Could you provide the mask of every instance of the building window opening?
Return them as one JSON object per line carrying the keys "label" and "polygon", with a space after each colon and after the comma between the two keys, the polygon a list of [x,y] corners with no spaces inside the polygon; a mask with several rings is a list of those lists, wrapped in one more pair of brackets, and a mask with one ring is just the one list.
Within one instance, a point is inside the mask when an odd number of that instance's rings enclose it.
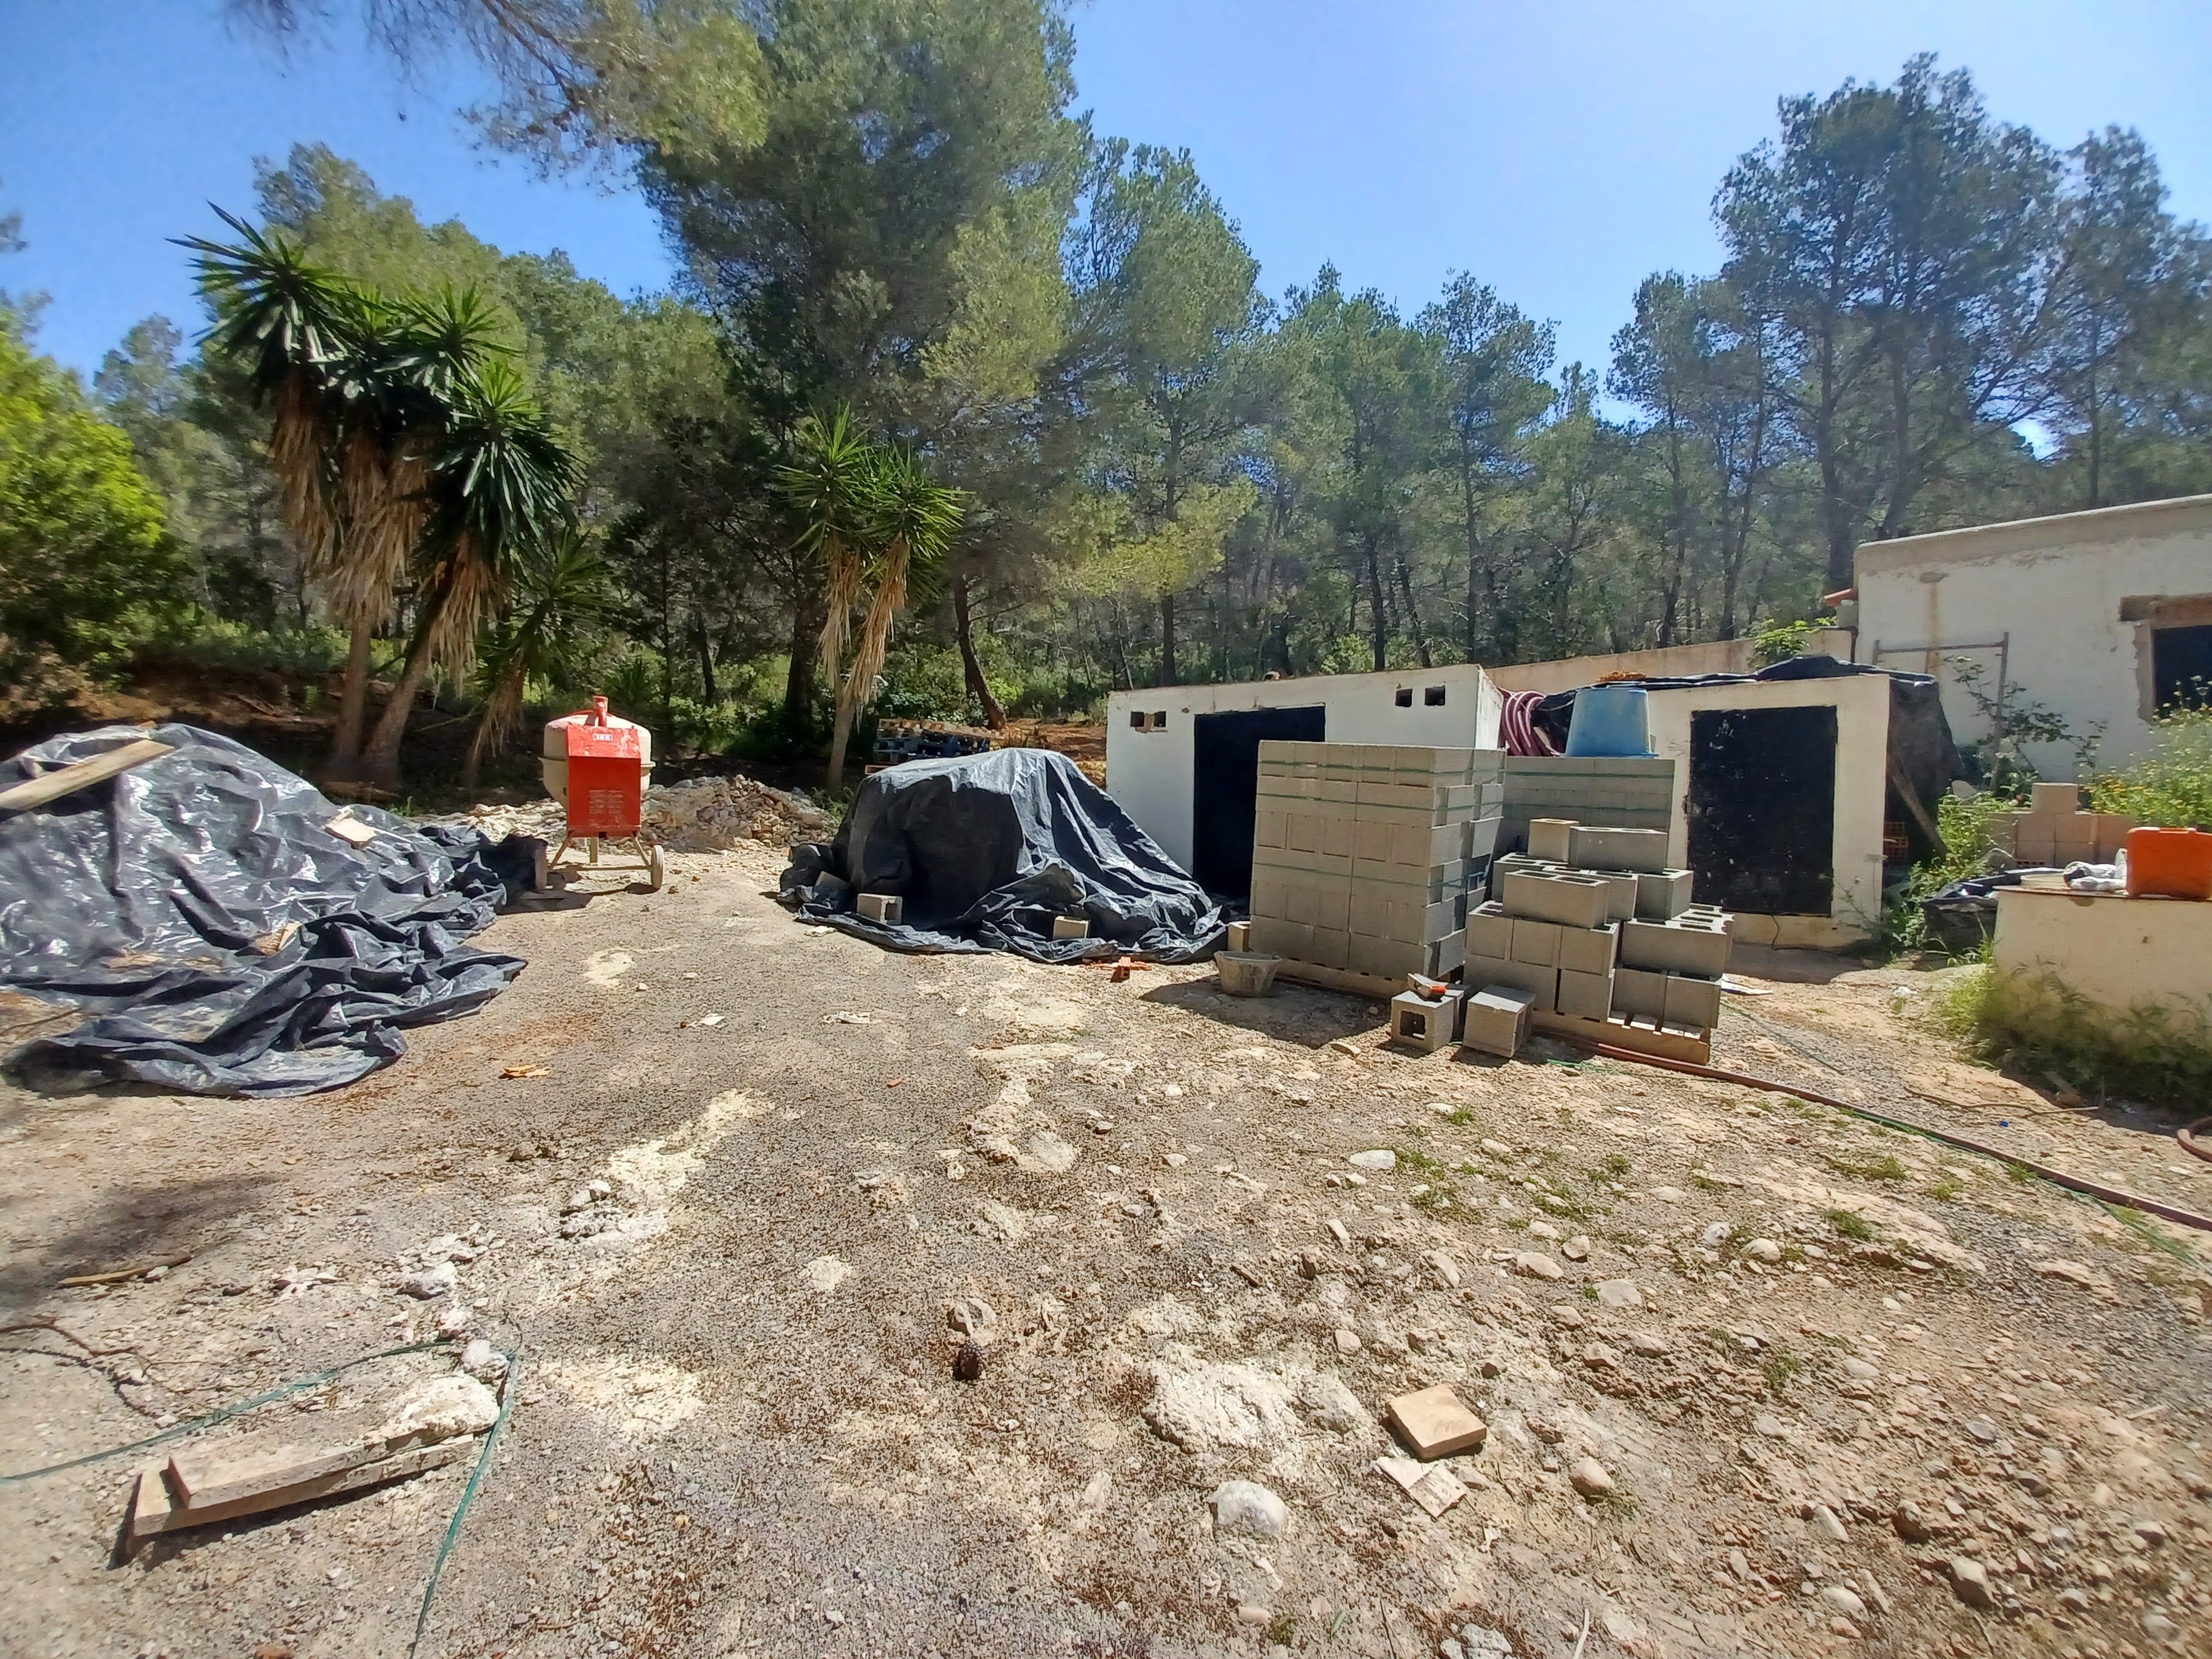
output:
{"label": "building window opening", "polygon": [[1412,708],[1412,689],[1408,687],[1401,687],[1396,690],[1395,696],[1395,707],[1402,708]]}
{"label": "building window opening", "polygon": [[1168,723],[1168,714],[1164,710],[1153,712],[1151,718],[1152,727],[1155,730],[1164,730]]}
{"label": "building window opening", "polygon": [[1446,687],[1440,685],[1425,687],[1423,696],[1424,705],[1431,708],[1446,706]]}
{"label": "building window opening", "polygon": [[1147,727],[1147,715],[1141,710],[1131,712],[1129,722],[1132,728],[1141,731]]}
{"label": "building window opening", "polygon": [[2212,623],[2195,625],[2157,628],[2152,631],[2154,708],[2160,713],[2177,707],[2212,707]]}

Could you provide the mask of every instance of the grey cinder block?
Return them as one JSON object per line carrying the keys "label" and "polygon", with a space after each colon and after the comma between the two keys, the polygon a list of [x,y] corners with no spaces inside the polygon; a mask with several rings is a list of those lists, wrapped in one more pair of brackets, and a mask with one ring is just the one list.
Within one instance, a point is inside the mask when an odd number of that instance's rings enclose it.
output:
{"label": "grey cinder block", "polygon": [[1613,973],[1589,973],[1564,969],[1559,972],[1557,994],[1558,1011],[1560,1014],[1602,1022],[1612,1008]]}
{"label": "grey cinder block", "polygon": [[1637,916],[1647,920],[1667,921],[1682,914],[1690,906],[1694,875],[1689,871],[1665,871],[1655,873],[1639,873],[1637,877]]}
{"label": "grey cinder block", "polygon": [[1469,954],[1509,959],[1511,956],[1512,921],[1500,902],[1491,901],[1470,908],[1466,922],[1467,948]]}
{"label": "grey cinder block", "polygon": [[1575,821],[1568,818],[1540,817],[1530,820],[1528,826],[1528,853],[1532,857],[1554,862],[1566,862],[1569,859],[1570,832],[1575,827]]}
{"label": "grey cinder block", "polygon": [[1407,1044],[1424,1053],[1432,1052],[1459,1038],[1462,993],[1455,987],[1435,1001],[1407,991],[1393,998],[1390,1006],[1390,1039]]}
{"label": "grey cinder block", "polygon": [[1570,831],[1570,863],[1583,868],[1656,873],[1667,866],[1667,836],[1658,830],[1578,825]]}
{"label": "grey cinder block", "polygon": [[1594,877],[1566,872],[1554,874],[1516,869],[1504,875],[1501,897],[1508,911],[1517,918],[1523,916],[1584,928],[1597,927],[1607,919],[1610,893],[1607,884]]}
{"label": "grey cinder block", "polygon": [[1657,1019],[1664,1017],[1666,1004],[1666,975],[1660,973],[1624,966],[1616,969],[1613,978],[1611,1007],[1615,1012]]}
{"label": "grey cinder block", "polygon": [[1537,1009],[1549,1012],[1556,1007],[1558,969],[1491,958],[1478,958],[1470,954],[1463,965],[1462,983],[1468,986],[1509,986],[1529,993]]}
{"label": "grey cinder block", "polygon": [[1727,969],[1730,943],[1728,933],[1714,922],[1686,915],[1665,921],[1632,920],[1623,924],[1620,955],[1624,965],[1656,971],[1691,975],[1717,980]]}
{"label": "grey cinder block", "polygon": [[902,896],[888,894],[862,893],[856,897],[856,908],[864,919],[888,925],[900,925],[902,920]]}
{"label": "grey cinder block", "polygon": [[1528,1035],[1534,1000],[1527,991],[1506,985],[1488,985],[1463,997],[1461,1011],[1461,1046],[1510,1059],[1517,1054]]}
{"label": "grey cinder block", "polygon": [[1559,964],[1560,939],[1563,930],[1556,923],[1518,916],[1513,920],[1510,960],[1532,966],[1557,968]]}
{"label": "grey cinder block", "polygon": [[1557,956],[1558,965],[1562,969],[1588,975],[1611,974],[1618,957],[1619,924],[1610,922],[1603,927],[1590,930],[1559,929]]}
{"label": "grey cinder block", "polygon": [[1718,1024],[1722,991],[1717,979],[1670,974],[1666,978],[1663,1020],[1705,1030]]}
{"label": "grey cinder block", "polygon": [[1088,917],[1061,915],[1054,919],[1052,935],[1054,941],[1084,939],[1090,936],[1091,929]]}

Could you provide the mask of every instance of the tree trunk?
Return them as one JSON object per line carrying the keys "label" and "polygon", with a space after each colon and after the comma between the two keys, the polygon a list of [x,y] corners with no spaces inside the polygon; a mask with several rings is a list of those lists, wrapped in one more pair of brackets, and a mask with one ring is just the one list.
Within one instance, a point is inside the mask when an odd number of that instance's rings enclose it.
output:
{"label": "tree trunk", "polygon": [[342,684],[340,702],[331,752],[325,768],[326,776],[334,781],[351,781],[357,775],[362,734],[365,719],[367,690],[373,646],[372,628],[365,622],[353,626]]}
{"label": "tree trunk", "polygon": [[714,657],[712,638],[702,613],[695,610],[693,617],[695,647],[702,673],[702,707],[711,710],[718,702]]}
{"label": "tree trunk", "polygon": [[967,690],[983,710],[986,725],[994,732],[1006,728],[1006,714],[989,688],[974,646],[969,602],[970,585],[969,577],[963,574],[954,580],[953,596],[957,641],[962,659]]}
{"label": "tree trunk", "polygon": [[1161,685],[1175,685],[1178,680],[1176,659],[1176,595],[1165,592],[1160,600],[1161,644],[1159,680]]}
{"label": "tree trunk", "polygon": [[1384,592],[1380,572],[1378,554],[1371,534],[1364,538],[1364,551],[1370,592],[1369,597],[1371,613],[1373,669],[1379,673],[1387,668],[1388,637],[1389,631]]}
{"label": "tree trunk", "polygon": [[449,586],[441,583],[434,592],[422,597],[400,680],[376,725],[360,771],[362,781],[384,788],[396,787],[400,781],[398,753],[411,708],[431,668],[429,642],[451,592]]}
{"label": "tree trunk", "polygon": [[802,597],[793,606],[784,708],[787,717],[794,726],[811,723],[816,677],[819,661],[819,641],[827,603],[823,597],[808,588],[802,588]]}
{"label": "tree trunk", "polygon": [[834,720],[832,742],[825,777],[825,787],[833,795],[842,788],[848,746],[855,714],[854,678],[848,668],[838,693]]}
{"label": "tree trunk", "polygon": [[1425,670],[1433,666],[1431,650],[1419,611],[1403,549],[1400,546],[1393,552],[1398,581],[1409,623],[1416,645],[1420,666]]}

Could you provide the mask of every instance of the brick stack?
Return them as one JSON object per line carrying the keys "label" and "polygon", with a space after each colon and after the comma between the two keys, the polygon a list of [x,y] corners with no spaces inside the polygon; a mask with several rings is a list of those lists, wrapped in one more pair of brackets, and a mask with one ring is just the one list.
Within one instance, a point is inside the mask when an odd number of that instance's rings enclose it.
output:
{"label": "brick stack", "polygon": [[1461,964],[1469,892],[1480,899],[1496,848],[1503,800],[1502,752],[1467,749],[1269,741],[1261,744],[1253,870],[1250,948],[1299,963],[1401,982],[1409,973],[1444,978]]}
{"label": "brick stack", "polygon": [[2125,816],[2080,811],[2080,788],[2072,783],[2039,783],[2033,786],[2031,805],[2027,811],[1998,815],[1990,821],[1991,842],[2017,866],[2060,867],[2076,862],[2113,863],[2136,821]]}
{"label": "brick stack", "polygon": [[1504,800],[1499,845],[1510,848],[1522,846],[1533,819],[1559,818],[1583,823],[1667,831],[1671,823],[1676,764],[1672,759],[1571,758],[1561,757],[1509,757],[1504,764]]}
{"label": "brick stack", "polygon": [[1721,976],[1727,967],[1732,919],[1717,909],[1691,902],[1691,872],[1666,868],[1666,833],[1539,819],[1529,824],[1530,854],[1508,854],[1494,861],[1492,900],[1469,909],[1462,984],[1470,996],[1490,986],[1510,988],[1530,996],[1533,1012],[1602,1023],[1611,1018],[1693,1037],[1717,1024]]}

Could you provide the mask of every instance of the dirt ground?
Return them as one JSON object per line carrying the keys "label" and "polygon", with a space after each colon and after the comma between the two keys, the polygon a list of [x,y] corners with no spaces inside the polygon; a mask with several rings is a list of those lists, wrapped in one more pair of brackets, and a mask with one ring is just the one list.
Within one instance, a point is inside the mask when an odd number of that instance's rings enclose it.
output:
{"label": "dirt ground", "polygon": [[[510,1424],[446,1564],[420,1651],[466,1656],[1302,1652],[1380,1656],[2205,1654],[2211,1623],[2203,1237],[2010,1177],[2006,1166],[1790,1099],[1620,1063],[1474,1062],[1385,1050],[1374,1005],[1300,990],[1239,1002],[1197,967],[1111,976],[995,957],[902,957],[795,922],[767,896],[778,860],[769,848],[676,858],[670,891],[572,897],[510,913],[485,939],[532,964],[482,1015],[416,1032],[404,1060],[348,1090],[289,1102],[1,1091],[0,1472],[11,1476],[116,1448],[293,1381],[309,1386],[204,1437],[306,1437],[453,1363],[441,1351],[319,1373],[450,1329],[478,1331],[515,1354]],[[359,1495],[114,1551],[132,1470],[169,1446],[0,1484],[0,1654],[131,1659],[404,1654],[470,1464]],[[2152,1115],[2065,1107],[1959,1060],[1924,1021],[1929,976],[1814,957],[1739,961],[1765,996],[1729,999],[1716,1061],[1975,1135],[2203,1212],[2212,1178]],[[1387,1399],[1445,1382],[1488,1422],[1486,1443],[1449,1462],[1468,1495],[1436,1517],[1378,1471]],[[1208,1496],[1241,1480],[1280,1498],[1279,1536],[1218,1530]],[[59,1290],[61,1277],[191,1253],[162,1277]],[[441,1260],[457,1269],[453,1295],[417,1301],[401,1281]],[[981,1377],[953,1381],[960,1321],[981,1340]],[[595,1177],[611,1195],[562,1216]]]}

